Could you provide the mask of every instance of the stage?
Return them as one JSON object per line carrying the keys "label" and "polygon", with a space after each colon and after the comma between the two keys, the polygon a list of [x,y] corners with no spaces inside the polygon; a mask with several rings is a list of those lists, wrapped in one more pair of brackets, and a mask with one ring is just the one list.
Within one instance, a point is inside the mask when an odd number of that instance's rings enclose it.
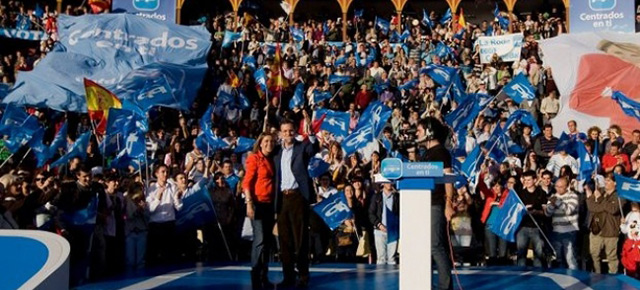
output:
{"label": "stage", "polygon": [[[466,267],[458,270],[460,282],[463,289],[542,289],[546,290],[563,289],[640,289],[640,281],[621,275],[603,275],[593,274],[581,271],[571,271],[559,269],[553,269],[546,272],[541,272],[534,269],[525,269],[514,267]],[[251,289],[249,273],[251,267],[247,264],[236,264],[234,265],[222,265],[186,267],[179,269],[157,269],[136,275],[132,277],[123,277],[99,283],[86,285],[78,289],[147,289],[151,288],[168,289],[192,289],[196,288],[211,289]],[[320,264],[311,266],[310,289],[398,289],[399,272],[397,266],[382,266],[358,264]],[[282,278],[281,268],[274,264],[270,269],[269,277],[272,282],[279,282]],[[454,276],[454,290],[459,288]],[[426,287],[417,286],[411,289],[426,289]],[[435,275],[433,280],[438,281]]]}

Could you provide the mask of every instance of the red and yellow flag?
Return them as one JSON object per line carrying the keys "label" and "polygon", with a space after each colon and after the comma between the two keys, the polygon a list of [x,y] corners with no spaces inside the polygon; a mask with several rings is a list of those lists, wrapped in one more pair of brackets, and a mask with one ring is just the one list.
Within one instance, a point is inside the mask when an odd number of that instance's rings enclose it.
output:
{"label": "red and yellow flag", "polygon": [[108,114],[110,108],[122,108],[122,103],[114,94],[102,86],[90,80],[85,78],[84,82],[87,106],[88,111],[91,121],[97,123],[96,129],[96,133],[103,135],[106,129]]}
{"label": "red and yellow flag", "polygon": [[241,82],[239,78],[233,70],[230,70],[228,73],[231,86],[234,88],[238,88],[240,86]]}
{"label": "red and yellow flag", "polygon": [[276,47],[276,50],[273,63],[271,66],[271,78],[268,80],[267,85],[268,89],[272,92],[274,96],[280,96],[280,94],[283,89],[288,87],[288,83],[287,79],[283,75],[282,63],[281,56],[281,47],[279,43]]}
{"label": "red and yellow flag", "polygon": [[94,14],[98,14],[103,12],[111,7],[111,1],[109,0],[89,0],[89,4]]}
{"label": "red and yellow flag", "polygon": [[463,12],[463,10],[461,7],[460,9],[460,14],[458,18],[458,25],[459,25],[458,29],[462,29],[467,27],[466,22]]}

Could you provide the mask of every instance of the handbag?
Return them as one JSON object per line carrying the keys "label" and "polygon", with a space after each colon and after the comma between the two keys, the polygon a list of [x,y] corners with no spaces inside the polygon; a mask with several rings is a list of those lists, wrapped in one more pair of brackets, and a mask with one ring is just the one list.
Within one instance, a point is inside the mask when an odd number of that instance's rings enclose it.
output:
{"label": "handbag", "polygon": [[368,237],[368,232],[363,230],[362,235],[359,239],[358,243],[358,247],[356,251],[356,256],[361,257],[368,257],[371,253],[370,245]]}

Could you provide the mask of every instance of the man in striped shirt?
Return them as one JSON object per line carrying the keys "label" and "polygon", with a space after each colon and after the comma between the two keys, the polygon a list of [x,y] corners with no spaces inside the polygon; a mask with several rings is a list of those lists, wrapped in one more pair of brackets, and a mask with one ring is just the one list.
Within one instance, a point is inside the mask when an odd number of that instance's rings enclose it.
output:
{"label": "man in striped shirt", "polygon": [[575,257],[576,249],[575,247],[577,234],[579,229],[578,224],[578,198],[577,194],[569,190],[568,179],[561,178],[556,181],[555,185],[556,193],[550,198],[545,211],[547,216],[552,217],[552,225],[553,229],[551,241],[556,252],[558,261],[560,267],[566,267],[570,269],[577,269],[576,256]]}

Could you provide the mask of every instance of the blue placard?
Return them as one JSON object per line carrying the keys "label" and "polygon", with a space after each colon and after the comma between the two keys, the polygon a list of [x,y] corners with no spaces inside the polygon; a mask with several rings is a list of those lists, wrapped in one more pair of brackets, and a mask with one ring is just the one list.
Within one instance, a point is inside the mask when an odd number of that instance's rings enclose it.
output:
{"label": "blue placard", "polygon": [[572,1],[570,12],[570,29],[571,33],[578,33],[602,31],[609,31],[629,33],[635,33],[635,16],[634,1],[626,0],[583,0],[581,1]]}
{"label": "blue placard", "polygon": [[403,176],[403,164],[401,159],[395,158],[387,158],[381,161],[381,173],[384,178],[392,180],[398,179]]}
{"label": "blue placard", "polygon": [[435,177],[443,177],[443,162],[409,162],[403,164],[402,177],[407,178]]}
{"label": "blue placard", "polygon": [[170,0],[114,0],[112,6],[112,11],[116,13],[120,13],[122,12],[135,14],[142,17],[161,20],[173,23],[175,23],[176,17],[176,1]]}

